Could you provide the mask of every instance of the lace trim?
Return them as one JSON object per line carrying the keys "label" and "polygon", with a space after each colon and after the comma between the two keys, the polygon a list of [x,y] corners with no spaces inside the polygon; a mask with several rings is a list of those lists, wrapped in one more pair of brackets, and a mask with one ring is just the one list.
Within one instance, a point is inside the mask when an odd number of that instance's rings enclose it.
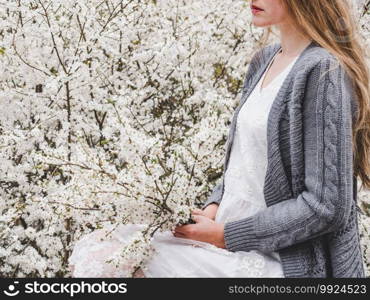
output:
{"label": "lace trim", "polygon": [[266,261],[263,256],[262,256],[257,253],[248,253],[248,255],[242,254],[239,259],[240,263],[234,272],[234,276],[237,277],[251,277],[255,278],[262,277],[265,273],[266,266]]}

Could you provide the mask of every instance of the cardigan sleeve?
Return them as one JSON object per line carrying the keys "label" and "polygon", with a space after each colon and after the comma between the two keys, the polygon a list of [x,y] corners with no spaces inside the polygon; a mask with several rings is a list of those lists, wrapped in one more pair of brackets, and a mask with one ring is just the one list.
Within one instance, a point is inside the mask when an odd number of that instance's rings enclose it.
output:
{"label": "cardigan sleeve", "polygon": [[224,228],[224,236],[226,249],[233,251],[247,251],[255,249],[263,251],[275,251],[316,237],[336,230],[345,225],[349,218],[353,195],[352,126],[351,103],[354,97],[348,75],[340,64],[333,68],[333,58],[324,58],[307,74],[306,89],[302,107],[304,154],[304,190],[295,198],[287,199],[270,206],[254,215],[235,221],[226,222]]}
{"label": "cardigan sleeve", "polygon": [[202,209],[205,209],[209,204],[214,203],[218,204],[219,205],[221,201],[222,195],[222,182],[215,186],[211,194],[205,202],[202,207]]}
{"label": "cardigan sleeve", "polygon": [[[269,45],[261,49],[260,49],[253,55],[248,67],[244,80],[242,90],[241,99],[243,98],[245,94],[249,87],[252,78],[254,73],[255,73],[258,68],[259,62],[266,56],[266,52],[271,51],[276,44],[272,44],[274,45]],[[217,185],[214,188],[210,195],[204,203],[201,208],[201,209],[205,209],[209,204],[214,203],[218,204],[219,205],[222,199],[222,187],[223,183],[222,182]]]}

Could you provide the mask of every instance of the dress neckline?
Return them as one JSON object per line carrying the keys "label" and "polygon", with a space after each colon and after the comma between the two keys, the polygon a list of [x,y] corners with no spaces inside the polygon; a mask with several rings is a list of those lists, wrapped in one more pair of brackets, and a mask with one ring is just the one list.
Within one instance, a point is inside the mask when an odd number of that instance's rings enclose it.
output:
{"label": "dress neckline", "polygon": [[299,56],[300,55],[296,55],[292,61],[276,76],[275,77],[268,85],[262,88],[262,84],[270,67],[278,54],[281,53],[282,48],[278,51],[277,51],[269,63],[266,70],[261,78],[259,83],[257,87],[257,89],[259,93],[260,94],[266,90],[268,90],[271,86],[275,85],[274,84],[277,80],[279,78],[288,71],[290,67],[296,60]]}

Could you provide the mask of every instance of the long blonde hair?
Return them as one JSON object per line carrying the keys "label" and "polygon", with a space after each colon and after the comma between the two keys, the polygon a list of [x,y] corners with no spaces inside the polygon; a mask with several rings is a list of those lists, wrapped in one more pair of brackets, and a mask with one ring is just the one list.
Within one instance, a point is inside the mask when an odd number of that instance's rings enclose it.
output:
{"label": "long blonde hair", "polygon": [[[313,40],[326,49],[336,57],[348,73],[353,82],[358,106],[358,113],[357,118],[354,122],[352,131],[354,162],[354,175],[360,178],[362,184],[365,188],[370,189],[370,81],[370,71],[366,62],[366,57],[369,57],[368,49],[364,48],[365,42],[363,36],[361,36],[358,24],[355,20],[355,5],[347,0],[329,0],[325,1],[319,0],[282,0],[282,2],[300,32],[306,37]],[[267,42],[272,31],[271,26],[264,30],[263,35],[259,42],[259,48],[264,46]]]}

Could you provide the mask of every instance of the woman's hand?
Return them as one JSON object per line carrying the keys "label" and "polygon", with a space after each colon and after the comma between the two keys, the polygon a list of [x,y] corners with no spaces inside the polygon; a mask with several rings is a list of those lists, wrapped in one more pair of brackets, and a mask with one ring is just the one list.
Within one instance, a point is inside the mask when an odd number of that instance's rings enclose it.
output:
{"label": "woman's hand", "polygon": [[192,212],[194,212],[194,214],[199,214],[209,218],[212,220],[215,220],[215,218],[219,205],[215,203],[212,203],[208,205],[204,210],[196,209]]}
{"label": "woman's hand", "polygon": [[195,210],[191,218],[197,223],[193,224],[189,224],[178,226],[175,228],[173,232],[176,237],[191,239],[209,243],[214,245],[220,248],[225,248],[224,233],[224,224],[220,223],[217,223],[209,218],[201,214],[196,214],[197,210]]}

